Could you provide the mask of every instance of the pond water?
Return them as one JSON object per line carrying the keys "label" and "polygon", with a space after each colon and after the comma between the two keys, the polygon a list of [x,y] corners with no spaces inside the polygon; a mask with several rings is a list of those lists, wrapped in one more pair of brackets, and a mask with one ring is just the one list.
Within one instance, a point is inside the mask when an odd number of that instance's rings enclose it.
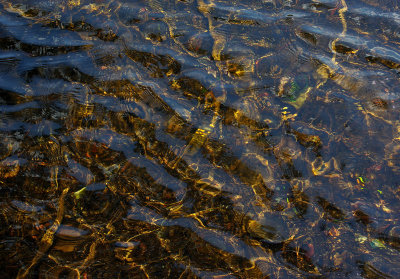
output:
{"label": "pond water", "polygon": [[125,0],[0,0],[0,278],[400,278],[400,16],[398,0],[232,0]]}

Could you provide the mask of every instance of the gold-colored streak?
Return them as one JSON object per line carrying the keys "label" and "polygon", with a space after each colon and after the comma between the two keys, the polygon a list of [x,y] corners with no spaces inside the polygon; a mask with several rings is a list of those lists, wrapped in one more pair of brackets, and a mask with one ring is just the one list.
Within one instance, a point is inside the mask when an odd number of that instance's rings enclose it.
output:
{"label": "gold-colored streak", "polygon": [[210,1],[206,4],[204,0],[199,0],[197,1],[198,5],[198,11],[203,14],[204,17],[207,18],[208,22],[209,31],[214,41],[212,53],[212,56],[216,62],[221,60],[220,54],[226,43],[226,38],[222,35],[215,31],[216,26],[215,26],[213,18],[210,12],[216,6],[214,2],[215,1]]}
{"label": "gold-colored streak", "polygon": [[78,269],[79,270],[81,270],[85,268],[90,261],[92,261],[95,257],[97,244],[98,245],[102,240],[101,236],[100,238],[93,242],[90,247],[89,250],[88,256],[85,258],[82,264]]}
{"label": "gold-colored streak", "polygon": [[339,39],[344,37],[346,35],[347,31],[347,23],[345,18],[344,13],[347,12],[348,8],[345,0],[341,0],[342,8],[338,10],[339,15],[343,28],[342,32],[339,36],[339,37],[334,40],[331,45],[332,47],[333,54],[332,61],[335,64],[337,64],[336,59],[336,43]]}
{"label": "gold-colored streak", "polygon": [[59,187],[58,182],[58,173],[59,169],[58,166],[53,166],[55,167],[52,167],[50,171],[51,177],[51,183],[53,187],[57,191]]}
{"label": "gold-colored streak", "polygon": [[189,143],[184,148],[183,152],[177,156],[178,158],[174,164],[173,164],[172,168],[175,169],[183,157],[188,152],[190,148],[194,146],[201,147],[204,143],[208,137],[209,135],[214,129],[219,117],[220,104],[218,100],[215,100],[214,107],[214,114],[212,119],[207,130],[200,128],[197,129]]}
{"label": "gold-colored streak", "polygon": [[64,214],[64,203],[65,197],[69,189],[70,188],[65,188],[62,193],[59,199],[59,206],[57,212],[57,216],[52,225],[46,232],[42,238],[40,242],[38,251],[32,261],[29,267],[25,270],[24,272],[22,268],[17,275],[17,279],[24,278],[28,275],[30,271],[43,256],[48,250],[52,246],[54,239],[54,235],[57,231],[62,221]]}

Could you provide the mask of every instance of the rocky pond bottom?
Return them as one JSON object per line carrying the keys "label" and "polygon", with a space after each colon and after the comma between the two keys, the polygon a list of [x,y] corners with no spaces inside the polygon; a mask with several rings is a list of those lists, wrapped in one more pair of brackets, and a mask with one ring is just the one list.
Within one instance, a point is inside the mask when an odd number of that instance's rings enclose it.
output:
{"label": "rocky pond bottom", "polygon": [[270,0],[260,1],[186,0],[111,1],[91,0],[0,0],[0,278],[400,278],[400,256],[400,25],[398,1],[389,0]]}

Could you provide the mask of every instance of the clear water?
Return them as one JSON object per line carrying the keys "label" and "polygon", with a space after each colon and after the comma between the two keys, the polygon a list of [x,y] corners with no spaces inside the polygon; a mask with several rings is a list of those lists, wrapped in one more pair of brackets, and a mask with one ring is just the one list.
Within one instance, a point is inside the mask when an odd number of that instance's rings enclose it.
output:
{"label": "clear water", "polygon": [[298,1],[210,1],[204,0],[160,1],[47,0],[43,1],[0,0],[0,278],[398,278],[400,274],[400,81],[400,15],[397,1],[342,0]]}

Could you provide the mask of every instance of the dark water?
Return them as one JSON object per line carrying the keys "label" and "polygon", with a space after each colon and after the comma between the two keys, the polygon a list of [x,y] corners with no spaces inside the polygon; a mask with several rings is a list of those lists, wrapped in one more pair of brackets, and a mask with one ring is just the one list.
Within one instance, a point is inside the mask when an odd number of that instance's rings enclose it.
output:
{"label": "dark water", "polygon": [[0,278],[400,278],[400,272],[400,15],[397,0],[332,0],[306,1],[252,0],[234,1],[190,0],[174,1],[0,0]]}

